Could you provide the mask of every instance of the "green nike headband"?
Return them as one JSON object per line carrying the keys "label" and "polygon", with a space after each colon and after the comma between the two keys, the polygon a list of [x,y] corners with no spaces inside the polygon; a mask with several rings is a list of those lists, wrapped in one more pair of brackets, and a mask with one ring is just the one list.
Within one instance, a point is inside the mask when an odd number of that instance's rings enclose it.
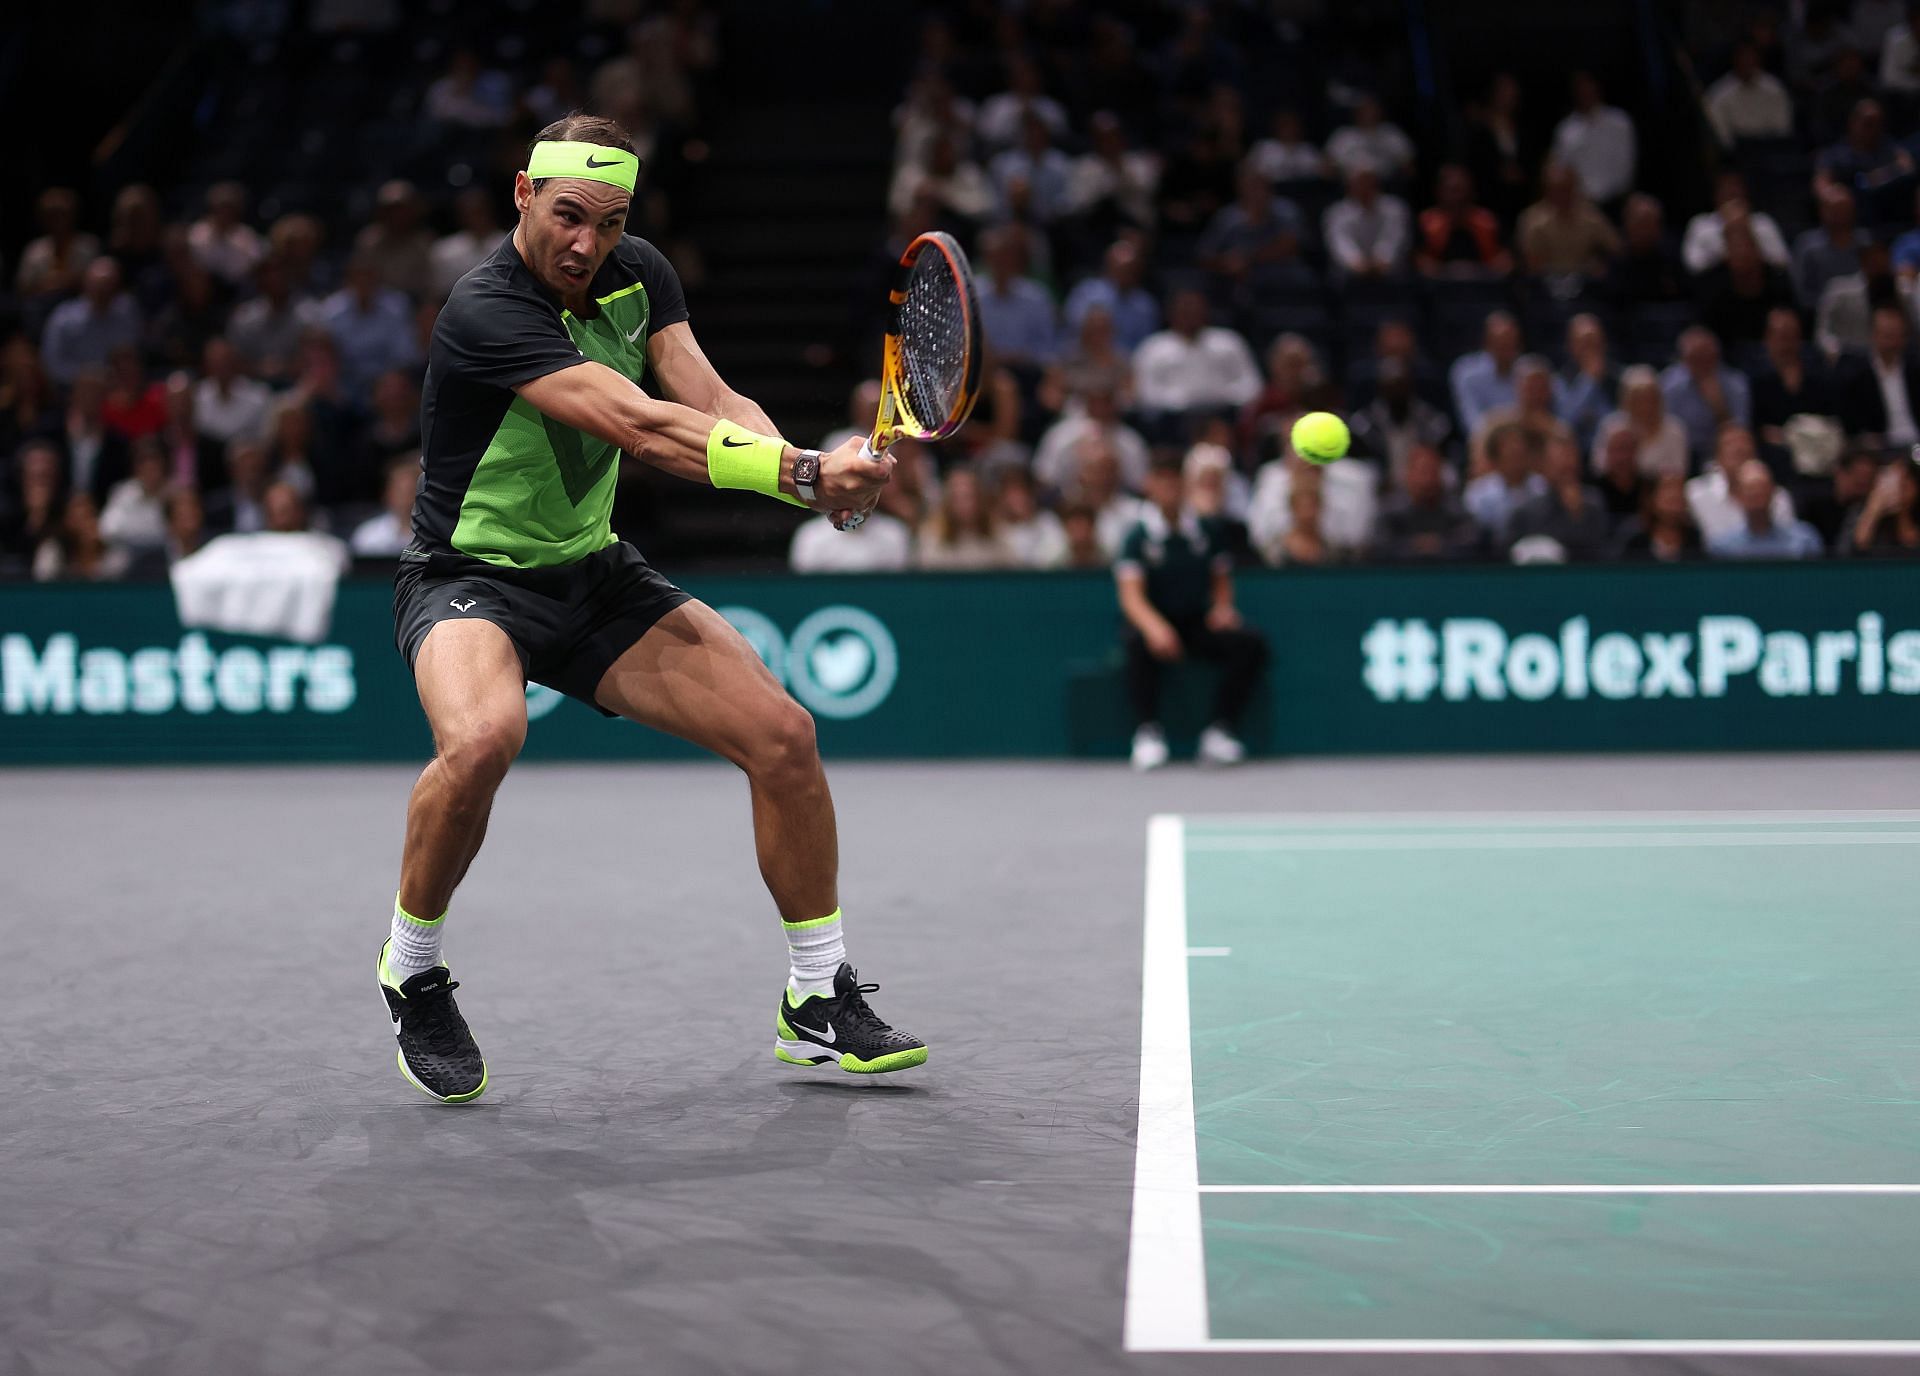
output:
{"label": "green nike headband", "polygon": [[585,142],[565,141],[545,141],[534,145],[526,170],[531,181],[560,177],[591,180],[618,187],[631,195],[635,189],[640,165],[638,157],[628,150]]}

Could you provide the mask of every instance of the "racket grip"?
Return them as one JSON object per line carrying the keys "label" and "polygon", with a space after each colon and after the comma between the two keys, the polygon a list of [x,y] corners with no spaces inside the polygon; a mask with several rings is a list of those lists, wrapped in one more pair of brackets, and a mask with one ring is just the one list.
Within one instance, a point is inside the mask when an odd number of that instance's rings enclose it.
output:
{"label": "racket grip", "polygon": [[863,442],[860,458],[867,461],[877,461],[881,456],[872,448],[872,440],[869,438]]}

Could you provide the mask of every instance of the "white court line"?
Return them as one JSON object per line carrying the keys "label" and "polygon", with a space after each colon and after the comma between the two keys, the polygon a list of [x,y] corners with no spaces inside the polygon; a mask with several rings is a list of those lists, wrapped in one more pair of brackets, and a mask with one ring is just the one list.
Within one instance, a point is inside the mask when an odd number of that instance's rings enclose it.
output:
{"label": "white court line", "polygon": [[1608,1354],[1790,1356],[1900,1356],[1920,1354],[1920,1340],[1668,1339],[1215,1339],[1179,1347],[1155,1348],[1162,1351],[1327,1354],[1432,1355],[1458,1354],[1567,1355]]}
{"label": "white court line", "polygon": [[1920,809],[1702,810],[1620,810],[1610,811],[1546,811],[1518,813],[1483,811],[1421,812],[1209,813],[1193,819],[1202,835],[1210,829],[1236,826],[1339,831],[1384,826],[1471,828],[1626,824],[1771,825],[1794,821],[1828,823],[1865,822],[1920,823]]}
{"label": "white court line", "polygon": [[1744,1183],[1696,1185],[1660,1184],[1440,1184],[1418,1185],[1388,1184],[1342,1185],[1304,1184],[1270,1185],[1198,1185],[1201,1194],[1327,1195],[1777,1195],[1920,1195],[1920,1183]]}
{"label": "white court line", "polygon": [[[1186,936],[1184,850],[1282,848],[1278,846],[1221,847],[1217,842],[1268,838],[1184,837],[1181,818],[1159,815],[1149,827],[1140,1115],[1125,1323],[1125,1348],[1130,1351],[1391,1355],[1920,1356],[1920,1340],[1830,1339],[1210,1339],[1199,1205],[1201,1194],[1262,1193],[1329,1194],[1920,1194],[1920,1184],[1681,1185],[1199,1186],[1194,1128],[1188,991],[1185,964],[1176,958]],[[1893,822],[1920,820],[1920,812],[1888,809],[1867,811],[1644,812],[1497,814],[1257,814],[1208,816],[1206,824],[1245,823],[1321,832],[1351,831],[1369,825],[1505,826],[1517,829],[1564,824],[1652,823]],[[1628,845],[1713,843],[1722,837],[1653,840],[1628,832]],[[1343,839],[1378,839],[1382,848],[1411,848],[1406,835]],[[1816,832],[1806,844],[1835,844],[1839,834]],[[1435,835],[1418,839],[1446,845],[1466,840],[1461,836]],[[1565,847],[1565,836],[1523,837]],[[1896,833],[1882,844],[1911,843],[1914,838]],[[1777,834],[1752,837],[1752,844],[1778,841]]]}
{"label": "white court line", "polygon": [[1221,946],[1209,946],[1205,947],[1187,947],[1187,953],[1188,957],[1226,957],[1232,955],[1232,948]]}
{"label": "white court line", "polygon": [[1209,1333],[1194,1116],[1187,965],[1184,829],[1180,816],[1161,815],[1151,818],[1148,829],[1143,957],[1141,1063],[1136,1163],[1124,1322],[1126,1350],[1185,1350],[1207,1342]]}
{"label": "white court line", "polygon": [[1691,833],[1614,831],[1586,833],[1526,833],[1275,834],[1270,836],[1194,836],[1186,844],[1194,852],[1490,850],[1620,848],[1696,848],[1798,846],[1920,845],[1920,832],[1753,832]]}

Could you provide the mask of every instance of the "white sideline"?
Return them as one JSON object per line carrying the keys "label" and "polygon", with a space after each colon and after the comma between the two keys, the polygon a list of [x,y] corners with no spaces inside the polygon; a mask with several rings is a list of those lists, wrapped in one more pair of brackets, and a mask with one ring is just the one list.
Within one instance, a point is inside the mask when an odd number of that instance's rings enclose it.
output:
{"label": "white sideline", "polygon": [[1777,1339],[1516,1339],[1508,1340],[1448,1339],[1214,1339],[1175,1347],[1155,1348],[1160,1351],[1320,1354],[1429,1355],[1481,1354],[1486,1355],[1683,1355],[1868,1357],[1920,1355],[1920,1341],[1853,1339],[1817,1340]]}
{"label": "white sideline", "polygon": [[1191,850],[1201,852],[1277,851],[1374,851],[1656,848],[1903,845],[1920,845],[1920,832],[1699,832],[1621,831],[1584,833],[1523,832],[1421,833],[1258,835],[1197,836],[1187,843]]}
{"label": "white sideline", "polygon": [[1200,1194],[1358,1195],[1671,1195],[1698,1196],[1731,1195],[1770,1196],[1857,1195],[1920,1195],[1920,1183],[1813,1183],[1657,1184],[1576,1183],[1572,1184],[1371,1184],[1349,1185],[1313,1184],[1240,1184],[1198,1185]]}
{"label": "white sideline", "polygon": [[1141,1068],[1135,1177],[1124,1322],[1126,1350],[1187,1350],[1207,1344],[1209,1334],[1194,1117],[1187,963],[1184,825],[1178,815],[1153,816],[1148,826],[1142,986]]}
{"label": "white sideline", "polygon": [[[1185,850],[1435,848],[1467,842],[1463,836],[1198,836],[1188,843],[1182,817],[1159,814],[1149,822],[1143,955],[1141,1090],[1123,1341],[1127,1351],[1409,1355],[1920,1356],[1920,1339],[1237,1339],[1210,1337],[1200,1202],[1202,1194],[1397,1195],[1920,1195],[1920,1183],[1675,1184],[1200,1185],[1197,1170],[1187,958],[1227,953],[1229,949],[1186,946]],[[1920,819],[1918,812],[1888,809],[1872,811],[1483,814],[1248,815],[1205,819],[1341,831],[1373,824],[1512,825],[1494,846],[1567,846],[1568,837],[1526,833],[1526,825],[1586,822],[1762,823],[1777,820],[1897,822]],[[1573,845],[1916,844],[1920,836],[1900,833],[1775,833],[1769,836],[1654,834],[1644,831],[1580,837]],[[1485,833],[1466,844],[1485,845]]]}

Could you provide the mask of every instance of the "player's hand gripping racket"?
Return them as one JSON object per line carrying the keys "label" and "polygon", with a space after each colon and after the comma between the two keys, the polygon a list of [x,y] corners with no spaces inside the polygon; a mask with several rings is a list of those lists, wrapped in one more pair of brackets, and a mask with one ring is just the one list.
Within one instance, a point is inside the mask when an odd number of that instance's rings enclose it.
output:
{"label": "player's hand gripping racket", "polygon": [[[862,456],[878,459],[898,437],[935,441],[955,434],[971,412],[980,392],[983,347],[979,308],[970,265],[958,243],[948,233],[930,232],[917,236],[901,257],[890,292],[882,371],[882,393],[875,426]],[[842,520],[841,529],[854,529],[866,519],[867,511],[853,511]]]}

